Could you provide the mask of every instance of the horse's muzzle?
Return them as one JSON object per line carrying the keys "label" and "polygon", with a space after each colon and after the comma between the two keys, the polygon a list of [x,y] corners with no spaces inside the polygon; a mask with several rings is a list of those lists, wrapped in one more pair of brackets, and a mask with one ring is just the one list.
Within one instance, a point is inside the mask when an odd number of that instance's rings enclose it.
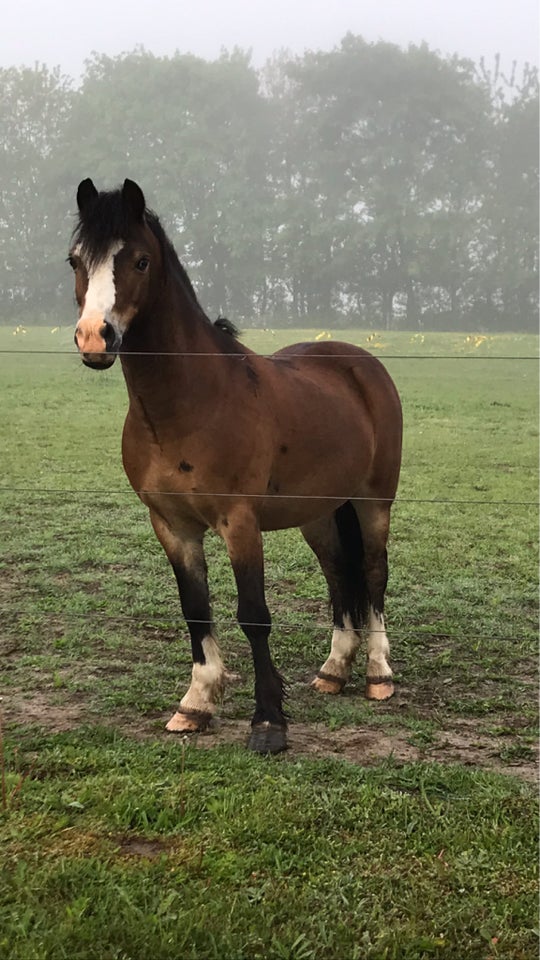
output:
{"label": "horse's muzzle", "polygon": [[107,353],[102,355],[90,354],[82,354],[82,361],[85,366],[95,370],[104,370],[109,368],[114,364],[117,353],[111,354]]}
{"label": "horse's muzzle", "polygon": [[111,323],[101,319],[97,322],[90,320],[81,320],[76,328],[74,339],[84,364],[92,369],[101,370],[109,368],[114,362],[121,345],[121,338]]}

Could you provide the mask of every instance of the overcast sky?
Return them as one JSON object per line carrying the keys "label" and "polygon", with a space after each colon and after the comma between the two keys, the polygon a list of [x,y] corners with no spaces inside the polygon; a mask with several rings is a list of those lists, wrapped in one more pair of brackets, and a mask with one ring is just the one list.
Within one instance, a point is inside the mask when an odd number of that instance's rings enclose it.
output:
{"label": "overcast sky", "polygon": [[60,66],[67,75],[80,76],[85,59],[94,51],[113,56],[141,45],[157,55],[191,52],[207,59],[216,57],[222,48],[251,48],[254,65],[259,66],[275,51],[284,48],[300,53],[307,49],[332,49],[348,30],[370,41],[381,39],[404,45],[427,41],[430,47],[445,53],[455,53],[478,60],[482,55],[491,63],[496,52],[501,52],[503,66],[509,68],[513,59],[538,64],[538,0],[351,0],[160,0],[78,0],[17,0],[3,7],[0,31],[0,66],[32,65],[36,61]]}

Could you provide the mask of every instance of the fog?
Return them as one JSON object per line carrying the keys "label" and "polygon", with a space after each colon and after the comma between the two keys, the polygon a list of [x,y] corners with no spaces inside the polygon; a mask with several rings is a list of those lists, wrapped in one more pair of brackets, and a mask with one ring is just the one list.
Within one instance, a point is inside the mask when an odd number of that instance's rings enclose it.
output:
{"label": "fog", "polygon": [[210,316],[223,311],[243,325],[382,326],[388,329],[535,329],[538,303],[538,146],[537,7],[529,0],[500,4],[456,1],[452,4],[371,2],[297,3],[200,2],[192,7],[165,2],[156,7],[96,2],[87,10],[53,0],[46,6],[27,0],[5,11],[0,46],[2,89],[0,122],[4,149],[0,157],[0,290],[5,306],[4,321],[47,322],[70,308],[70,284],[63,261],[73,223],[74,194],[79,180],[90,175],[102,189],[129,177],[141,183],[149,203],[160,214]]}
{"label": "fog", "polygon": [[57,0],[25,0],[4,7],[0,37],[0,63],[4,66],[31,64],[37,61],[61,68],[74,77],[81,73],[85,59],[94,51],[114,56],[140,45],[159,56],[188,51],[209,60],[217,56],[222,48],[231,49],[235,46],[252,50],[253,61],[258,67],[276,51],[284,48],[300,54],[306,49],[331,49],[349,31],[370,41],[384,40],[404,46],[424,41],[445,55],[454,53],[477,60],[500,54],[508,69],[513,60],[538,64],[538,4],[533,0],[498,0],[453,0],[452,5],[421,0],[337,0],[330,3],[311,0],[204,0],[188,4],[172,0],[161,0],[160,5],[95,0],[88,6]]}

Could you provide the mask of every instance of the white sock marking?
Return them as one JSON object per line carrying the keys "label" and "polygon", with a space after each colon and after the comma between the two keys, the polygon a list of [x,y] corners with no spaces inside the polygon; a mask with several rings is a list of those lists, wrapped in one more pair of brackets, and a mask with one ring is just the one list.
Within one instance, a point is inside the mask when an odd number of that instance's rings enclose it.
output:
{"label": "white sock marking", "polygon": [[376,613],[374,609],[370,607],[367,644],[367,655],[368,659],[367,668],[367,677],[392,677],[392,671],[387,659],[389,657],[390,649],[389,643],[385,629],[384,618],[382,614]]}
{"label": "white sock marking", "polygon": [[205,657],[205,664],[194,663],[192,671],[192,682],[187,692],[181,701],[181,707],[187,710],[194,710],[213,714],[216,708],[215,703],[221,693],[224,684],[225,670],[216,640],[209,634],[202,641],[203,652]]}
{"label": "white sock marking", "polygon": [[345,614],[343,618],[344,628],[335,627],[332,636],[330,656],[321,668],[321,672],[344,680],[348,680],[353,662],[360,642],[359,632],[354,630],[351,615]]}

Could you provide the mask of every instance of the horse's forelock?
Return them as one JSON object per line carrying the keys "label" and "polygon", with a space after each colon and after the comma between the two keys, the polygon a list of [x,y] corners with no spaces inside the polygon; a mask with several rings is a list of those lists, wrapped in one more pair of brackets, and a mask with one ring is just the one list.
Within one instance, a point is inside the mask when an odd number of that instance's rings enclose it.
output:
{"label": "horse's forelock", "polygon": [[133,225],[132,217],[122,201],[121,191],[101,192],[87,204],[79,216],[79,220],[74,232],[73,242],[80,247],[81,254],[89,266],[95,266],[106,259],[113,243],[127,240]]}

